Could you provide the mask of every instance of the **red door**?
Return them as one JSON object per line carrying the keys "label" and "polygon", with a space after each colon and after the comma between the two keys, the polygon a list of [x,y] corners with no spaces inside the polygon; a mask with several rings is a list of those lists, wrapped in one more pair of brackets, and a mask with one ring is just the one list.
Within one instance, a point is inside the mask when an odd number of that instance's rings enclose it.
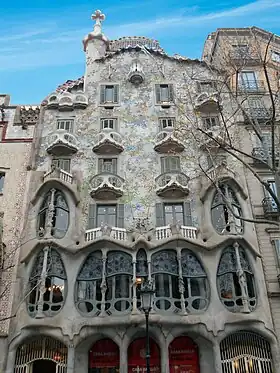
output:
{"label": "red door", "polygon": [[109,339],[103,339],[96,342],[92,347],[89,353],[89,373],[114,373],[119,371],[119,349],[115,342]]}
{"label": "red door", "polygon": [[197,345],[193,342],[191,338],[182,336],[174,339],[169,346],[169,357],[170,373],[199,373],[199,360],[198,349]]}
{"label": "red door", "polygon": [[[146,338],[140,338],[133,341],[130,345],[128,349],[128,373],[141,373],[146,372]],[[151,373],[160,373],[160,352],[158,346],[154,340],[150,338],[150,367]]]}

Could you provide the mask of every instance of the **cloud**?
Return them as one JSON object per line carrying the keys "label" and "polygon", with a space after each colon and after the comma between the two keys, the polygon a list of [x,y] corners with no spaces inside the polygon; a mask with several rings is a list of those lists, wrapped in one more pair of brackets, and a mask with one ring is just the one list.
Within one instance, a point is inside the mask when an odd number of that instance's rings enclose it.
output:
{"label": "cloud", "polygon": [[[81,42],[83,37],[91,30],[89,29],[76,27],[76,28],[67,29],[66,23],[57,18],[53,22],[33,24],[30,25],[34,28],[24,30],[23,25],[17,25],[25,31],[16,33],[0,37],[1,46],[7,54],[0,56],[0,70],[15,70],[48,66],[70,65],[74,63],[83,63],[84,59]],[[156,17],[141,21],[128,23],[122,23],[114,25],[107,20],[104,24],[104,32],[111,39],[113,39],[128,35],[145,35],[158,38],[165,36],[169,39],[179,35],[186,35],[186,30],[192,30],[195,26],[199,26],[201,30],[209,27],[208,32],[213,31],[218,27],[217,23],[222,23],[225,27],[233,21],[237,26],[239,20],[247,22],[253,19],[257,19],[257,15],[266,16],[268,20],[272,9],[271,17],[275,17],[276,9],[280,7],[280,0],[258,0],[241,6],[215,12],[201,13],[202,10],[196,6],[187,8],[181,8],[173,11],[171,17],[164,14],[160,17]],[[138,4],[132,3],[121,5],[119,9],[135,6],[135,14],[146,17],[147,12],[137,12]],[[21,48],[25,48],[23,53]]]}

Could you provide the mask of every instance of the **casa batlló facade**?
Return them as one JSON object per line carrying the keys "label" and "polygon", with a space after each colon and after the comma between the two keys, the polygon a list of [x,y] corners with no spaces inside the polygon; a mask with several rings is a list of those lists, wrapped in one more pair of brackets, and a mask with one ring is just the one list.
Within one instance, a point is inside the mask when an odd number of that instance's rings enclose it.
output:
{"label": "casa batll\u00f3 facade", "polygon": [[[207,157],[204,151],[205,139],[201,137],[200,146],[177,125],[186,123],[186,116],[206,126],[216,120],[218,103],[213,92],[200,83],[199,88],[192,76],[199,76],[201,83],[207,83],[213,75],[206,63],[178,56],[167,56],[157,41],[143,37],[126,37],[110,42],[102,32],[101,24],[105,17],[99,10],[93,14],[94,28],[83,41],[86,58],[85,76],[75,81],[67,81],[43,101],[34,136],[27,194],[27,203],[13,304],[16,316],[10,320],[5,373],[89,373],[109,372],[132,373],[145,371],[145,318],[141,310],[140,283],[146,280],[152,281],[156,290],[150,320],[151,372],[190,373],[238,373],[245,372],[270,373],[279,371],[279,352],[254,225],[232,217],[216,190],[197,166],[197,154],[207,164]],[[230,168],[221,162],[221,187],[242,217],[250,218],[252,214],[244,169],[236,164]],[[226,94],[223,104],[226,111],[227,99]]]}

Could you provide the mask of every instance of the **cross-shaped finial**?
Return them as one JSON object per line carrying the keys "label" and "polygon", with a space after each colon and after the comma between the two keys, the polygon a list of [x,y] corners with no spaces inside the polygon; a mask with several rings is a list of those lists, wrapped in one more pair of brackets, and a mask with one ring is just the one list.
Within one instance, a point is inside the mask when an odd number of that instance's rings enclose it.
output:
{"label": "cross-shaped finial", "polygon": [[102,23],[100,22],[105,20],[105,15],[99,10],[97,10],[92,14],[91,19],[96,21],[97,22],[95,23],[100,25]]}

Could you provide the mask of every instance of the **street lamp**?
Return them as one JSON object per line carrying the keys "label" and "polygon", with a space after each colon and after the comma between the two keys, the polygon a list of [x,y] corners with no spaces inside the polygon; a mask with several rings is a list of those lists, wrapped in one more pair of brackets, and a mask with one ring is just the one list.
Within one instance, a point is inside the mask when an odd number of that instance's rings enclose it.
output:
{"label": "street lamp", "polygon": [[149,325],[149,314],[152,308],[153,298],[154,294],[154,290],[153,283],[150,281],[144,281],[146,282],[142,283],[140,292],[141,298],[142,310],[143,310],[145,314],[146,324],[146,369],[147,373],[150,373],[150,356]]}

